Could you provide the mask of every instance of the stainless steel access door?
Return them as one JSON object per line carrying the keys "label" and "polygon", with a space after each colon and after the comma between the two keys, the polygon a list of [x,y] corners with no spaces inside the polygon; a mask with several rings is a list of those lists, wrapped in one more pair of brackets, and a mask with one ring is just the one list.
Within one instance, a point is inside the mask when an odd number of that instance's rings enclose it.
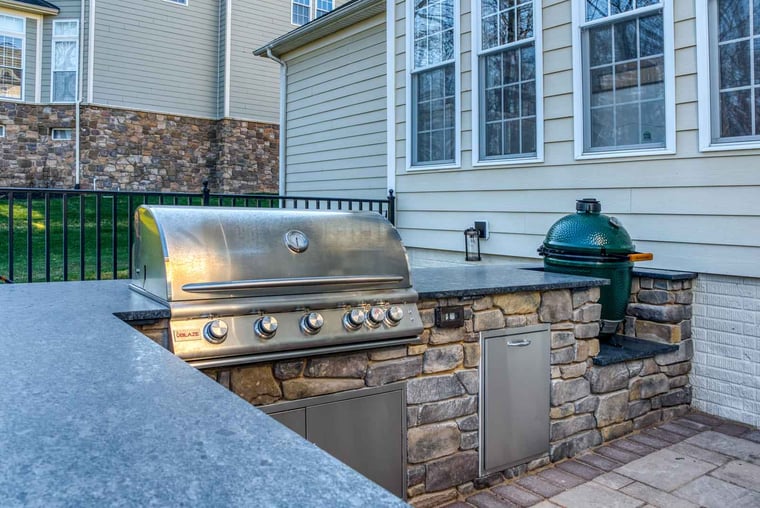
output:
{"label": "stainless steel access door", "polygon": [[550,375],[550,334],[548,324],[512,329],[482,332],[480,410],[481,431],[480,456],[481,474],[502,470],[548,453],[549,445]]}

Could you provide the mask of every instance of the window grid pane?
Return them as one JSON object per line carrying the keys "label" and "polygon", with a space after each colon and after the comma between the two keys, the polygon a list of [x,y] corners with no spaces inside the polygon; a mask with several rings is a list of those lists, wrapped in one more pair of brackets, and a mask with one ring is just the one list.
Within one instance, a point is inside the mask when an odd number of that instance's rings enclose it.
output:
{"label": "window grid pane", "polygon": [[309,22],[310,8],[310,0],[293,0],[292,7],[292,23],[297,25],[301,25],[305,24]]}
{"label": "window grid pane", "polygon": [[52,62],[51,101],[56,102],[76,102],[77,87],[78,57],[79,50],[78,37],[78,20],[61,20],[53,22]]}
{"label": "window grid pane", "polygon": [[23,42],[21,38],[12,37],[0,34],[0,97],[18,99],[22,99],[23,67]]}
{"label": "window grid pane", "polygon": [[316,5],[316,10],[315,17],[317,18],[329,12],[333,9],[333,0],[317,0]]}
{"label": "window grid pane", "polygon": [[455,129],[456,125],[454,63],[430,70],[420,72],[414,75],[414,88],[415,110],[414,121],[416,134],[415,139],[415,147],[414,164],[428,164],[453,162],[455,158]]}
{"label": "window grid pane", "polygon": [[760,5],[757,0],[717,0],[717,47],[712,50],[717,52],[717,67],[714,71],[716,76],[717,96],[718,131],[712,135],[727,140],[734,138],[755,138],[760,135],[760,71]]}
{"label": "window grid pane", "polygon": [[[585,29],[584,50],[588,56],[584,72],[587,90],[586,117],[587,126],[585,148],[591,150],[614,149],[625,147],[665,146],[664,39],[662,11],[656,14],[650,14]],[[635,2],[613,1],[607,3],[608,12],[615,14],[633,9]],[[590,3],[603,4],[587,0],[587,9]],[[602,12],[601,6],[595,13]]]}
{"label": "window grid pane", "polygon": [[414,19],[414,68],[419,69],[438,65],[453,60],[454,56],[454,37],[453,0],[417,0],[415,4]]}

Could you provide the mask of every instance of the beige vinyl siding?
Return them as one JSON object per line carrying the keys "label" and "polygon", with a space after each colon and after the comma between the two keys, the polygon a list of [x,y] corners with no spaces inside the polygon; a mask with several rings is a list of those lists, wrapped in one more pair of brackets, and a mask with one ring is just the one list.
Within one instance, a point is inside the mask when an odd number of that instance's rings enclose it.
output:
{"label": "beige vinyl siding", "polygon": [[[654,252],[654,261],[641,266],[760,277],[760,178],[757,162],[760,150],[700,153],[698,147],[696,81],[695,10],[692,0],[674,0],[675,50],[676,155],[578,160],[574,159],[573,128],[573,107],[571,0],[543,2],[545,163],[472,168],[469,155],[470,74],[464,70],[470,54],[462,55],[462,169],[406,172],[404,141],[405,131],[404,14],[403,3],[396,4],[397,150],[396,179],[398,223],[405,244],[412,248],[463,252],[463,230],[479,219],[489,219],[492,238],[481,242],[482,252],[493,255],[537,258],[536,250],[551,224],[563,215],[574,212],[574,203],[577,198],[596,197],[602,202],[603,212],[619,217],[641,251]],[[469,15],[463,11],[462,41],[470,41]]]}
{"label": "beige vinyl siding", "polygon": [[217,117],[219,54],[219,0],[191,0],[187,6],[161,0],[135,0],[128,2],[116,0],[97,0],[96,5],[93,100],[97,104],[150,110],[212,118]]}
{"label": "beige vinyl siding", "polygon": [[[280,66],[272,60],[253,56],[251,51],[296,28],[291,22],[291,0],[261,0],[256,2],[233,1],[231,53],[231,74],[230,115],[235,118],[271,123],[279,123],[280,87]],[[344,0],[334,2],[335,9],[346,2]]]}
{"label": "beige vinyl siding", "polygon": [[383,199],[386,195],[386,91],[385,16],[380,14],[366,21],[366,28],[351,35],[312,49],[307,48],[291,58],[285,55],[288,64],[286,186],[287,193],[308,195]]}
{"label": "beige vinyl siding", "polygon": [[[52,33],[53,21],[60,21],[71,20],[80,22],[80,8],[81,2],[78,0],[59,0],[54,4],[60,9],[60,13],[56,16],[45,16],[43,26],[42,65],[42,72],[41,101],[44,103],[51,101],[52,74],[51,66],[52,64]],[[84,48],[86,49],[87,41],[85,37],[84,42]],[[83,42],[81,39],[79,42],[80,49]],[[80,77],[78,74],[78,81]]]}

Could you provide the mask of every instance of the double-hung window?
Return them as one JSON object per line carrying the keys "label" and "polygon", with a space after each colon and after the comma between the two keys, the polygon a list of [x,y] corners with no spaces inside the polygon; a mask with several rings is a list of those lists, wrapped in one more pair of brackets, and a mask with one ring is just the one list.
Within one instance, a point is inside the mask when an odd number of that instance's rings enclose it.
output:
{"label": "double-hung window", "polygon": [[78,20],[55,20],[53,24],[52,55],[52,75],[51,98],[52,102],[75,102],[77,94],[78,68],[78,58],[79,46],[78,42],[79,28]]}
{"label": "double-hung window", "polygon": [[0,98],[15,99],[23,100],[24,56],[25,18],[0,14]]}
{"label": "double-hung window", "polygon": [[413,0],[411,50],[411,161],[413,166],[450,165],[456,163],[457,144],[456,140],[457,126],[457,80],[455,20],[455,9],[454,0]]}
{"label": "double-hung window", "polygon": [[670,148],[674,134],[672,107],[672,61],[671,57],[672,31],[671,2],[654,0],[584,0],[580,24],[582,101],[582,152],[588,154],[603,152],[637,152]]}
{"label": "double-hung window", "polygon": [[478,133],[479,157],[480,161],[514,158],[537,158],[537,133],[540,126],[537,104],[537,77],[540,73],[540,65],[537,73],[536,22],[536,10],[542,3],[537,0],[479,0],[480,35],[478,49]]}
{"label": "double-hung window", "polygon": [[700,66],[699,70],[700,104],[709,104],[709,108],[700,108],[700,135],[702,148],[717,147],[736,148],[737,142],[756,148],[760,142],[760,0],[698,0],[698,43],[700,47]]}
{"label": "double-hung window", "polygon": [[331,11],[333,8],[333,0],[316,0],[316,4],[315,19],[324,15]]}

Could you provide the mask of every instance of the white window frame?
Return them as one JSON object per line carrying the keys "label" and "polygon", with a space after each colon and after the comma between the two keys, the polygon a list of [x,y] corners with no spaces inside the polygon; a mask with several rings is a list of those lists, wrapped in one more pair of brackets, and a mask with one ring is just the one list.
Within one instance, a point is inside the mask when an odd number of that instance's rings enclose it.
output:
{"label": "white window frame", "polygon": [[[473,31],[471,31],[473,48],[471,64],[472,88],[472,167],[481,167],[539,163],[544,161],[544,130],[543,63],[542,10],[542,0],[533,0],[533,25],[534,35],[532,39],[535,51],[536,111],[536,156],[511,156],[507,155],[497,158],[481,159],[480,118],[481,95],[480,90],[480,58],[482,54],[503,51],[504,47],[499,50],[490,50],[482,51],[482,31],[481,0],[473,0],[472,7]],[[526,39],[520,43],[527,43],[530,39]]]}
{"label": "white window frame", "polygon": [[[313,16],[314,5],[312,5],[316,3],[316,0],[291,0],[291,4],[290,15],[291,24],[295,26],[302,26],[307,23],[314,19]],[[307,7],[308,9],[307,21],[304,23],[296,23],[294,19],[294,8],[297,4],[302,7]]]}
{"label": "white window frame", "polygon": [[23,32],[14,32],[10,31],[6,32],[0,32],[0,35],[6,35],[10,37],[20,38],[22,42],[21,45],[21,62],[22,64],[21,69],[22,73],[21,84],[21,94],[20,98],[9,97],[0,95],[0,100],[16,102],[23,102],[25,99],[25,84],[27,76],[26,61],[27,54],[26,49],[26,32],[27,26],[26,21],[26,17],[17,15],[14,13],[0,9],[0,15],[1,15],[22,20],[23,28]]}
{"label": "white window frame", "polygon": [[587,22],[585,20],[585,1],[572,1],[573,35],[573,75],[574,131],[575,159],[582,160],[676,154],[676,128],[674,35],[673,0],[661,0],[660,4],[639,8],[634,11],[638,17],[649,12],[653,13],[662,9],[663,21],[665,117],[665,146],[660,148],[629,149],[594,152],[585,152],[584,126],[587,119],[584,104],[585,89],[582,47],[582,29],[599,24],[607,24],[631,17],[630,11]]}
{"label": "white window frame", "polygon": [[413,105],[413,99],[412,86],[414,70],[414,1],[406,1],[406,70],[405,75],[406,101],[405,110],[406,137],[405,144],[406,170],[410,172],[452,169],[461,169],[461,77],[460,62],[461,58],[460,51],[460,11],[459,0],[453,0],[453,19],[454,41],[453,58],[455,81],[454,97],[455,101],[454,110],[455,121],[454,128],[454,163],[413,165],[413,143],[416,136],[412,129]]}
{"label": "white window frame", "polygon": [[[79,56],[80,52],[79,29],[79,19],[62,19],[53,21],[51,46],[50,83],[50,99],[51,103],[75,103],[79,93]],[[72,41],[76,43],[75,51],[77,56],[77,62],[75,72],[75,78],[74,101],[54,101],[55,71],[55,50],[56,42],[68,42]],[[77,36],[55,36],[55,26],[59,23],[76,23]]]}
{"label": "white window frame", "polygon": [[712,123],[714,106],[713,102],[711,85],[713,81],[711,61],[710,62],[711,40],[709,10],[709,0],[696,0],[695,9],[696,21],[698,103],[699,147],[700,152],[713,152],[733,150],[747,150],[760,148],[760,139],[752,139],[745,141],[713,142],[713,127]]}
{"label": "white window frame", "polygon": [[179,5],[184,6],[188,6],[188,1],[190,0],[163,0],[165,1]]}
{"label": "white window frame", "polygon": [[50,135],[51,140],[58,141],[70,141],[74,139],[74,129],[70,128],[51,128]]}

